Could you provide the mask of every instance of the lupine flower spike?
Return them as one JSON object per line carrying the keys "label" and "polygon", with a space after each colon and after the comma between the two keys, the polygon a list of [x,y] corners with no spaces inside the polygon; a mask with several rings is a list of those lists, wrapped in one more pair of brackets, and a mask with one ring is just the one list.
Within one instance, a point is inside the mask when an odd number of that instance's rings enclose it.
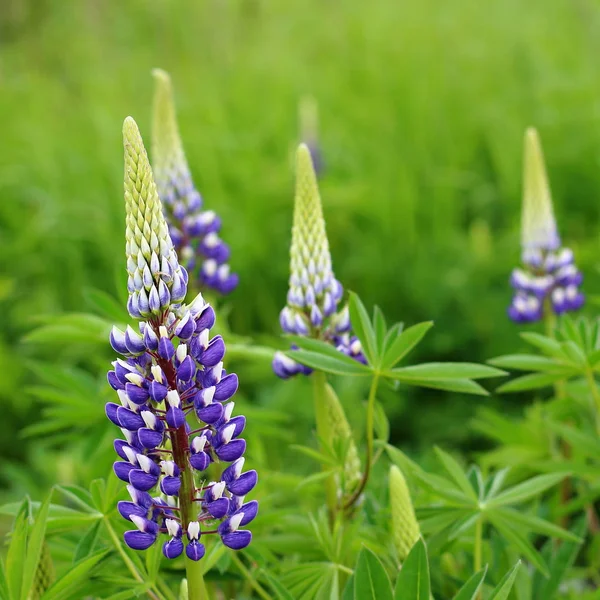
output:
{"label": "lupine flower spike", "polygon": [[[296,192],[292,233],[291,256],[291,272],[286,307],[280,312],[280,324],[284,332],[324,340],[335,346],[339,351],[355,358],[362,363],[365,359],[359,340],[351,334],[351,325],[347,305],[338,312],[338,306],[343,294],[343,287],[333,274],[331,258],[316,178],[309,148],[306,144],[301,144],[297,152]],[[273,362],[273,369],[279,377],[286,378],[299,373],[310,374],[312,370],[297,363],[278,351]]]}
{"label": "lupine flower spike", "polygon": [[557,229],[541,146],[536,129],[530,128],[525,133],[524,192],[522,214],[522,256],[523,268],[515,269],[511,276],[511,284],[515,291],[508,313],[511,319],[516,322],[533,322],[541,320],[547,310],[558,314],[579,309],[584,304],[584,296],[579,289],[583,279],[583,275],[574,264],[574,256],[572,250],[562,246]]}
{"label": "lupine flower spike", "polygon": [[194,186],[177,126],[171,81],[169,75],[164,71],[157,69],[153,72],[156,83],[154,105],[152,148],[153,167],[159,195],[164,207],[171,237],[178,255],[182,263],[192,276],[193,281],[197,278],[201,288],[211,288],[222,294],[228,294],[238,285],[238,275],[230,272],[228,261],[230,256],[229,247],[219,237],[221,221],[214,211],[202,210],[203,202],[200,194]]}
{"label": "lupine flower spike", "polygon": [[[233,416],[233,398],[238,386],[237,376],[223,369],[225,346],[220,336],[210,337],[210,331],[215,321],[214,309],[199,294],[189,306],[183,305],[188,281],[187,271],[179,263],[167,226],[140,133],[133,119],[127,118],[124,124],[126,231],[126,246],[130,316],[138,321],[136,327],[128,326],[125,332],[113,327],[110,337],[111,346],[119,354],[107,376],[117,394],[119,402],[106,404],[106,416],[122,430],[123,439],[116,439],[114,446],[120,460],[114,463],[115,475],[126,483],[131,500],[117,503],[119,512],[133,527],[123,535],[127,545],[136,550],[146,549],[163,537],[162,551],[167,558],[175,558],[184,552],[190,560],[199,560],[204,554],[203,536],[217,533],[225,545],[236,550],[248,546],[252,536],[244,527],[257,515],[257,501],[245,502],[244,497],[257,484],[257,471],[243,471],[246,442],[240,436],[245,428],[245,416]],[[213,462],[229,463],[216,483],[207,480],[206,469]]]}
{"label": "lupine flower spike", "polygon": [[318,176],[321,175],[324,169],[323,157],[318,137],[318,106],[314,97],[306,96],[300,100],[299,107],[299,121],[301,141],[306,144],[310,151],[315,172]]}
{"label": "lupine flower spike", "polygon": [[389,475],[389,484],[391,519],[392,537],[399,561],[402,563],[407,557],[410,551],[420,536],[420,529],[416,517],[409,490],[404,477],[400,469],[396,465],[391,465]]}

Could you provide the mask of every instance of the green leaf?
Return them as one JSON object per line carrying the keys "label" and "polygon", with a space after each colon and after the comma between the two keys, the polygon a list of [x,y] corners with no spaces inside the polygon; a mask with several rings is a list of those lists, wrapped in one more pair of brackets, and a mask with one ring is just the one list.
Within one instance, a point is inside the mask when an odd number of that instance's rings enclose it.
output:
{"label": "green leaf", "polygon": [[401,374],[405,378],[413,377],[417,379],[474,379],[504,376],[508,373],[490,366],[473,363],[457,363],[449,362],[445,363],[423,363],[418,365],[393,369],[394,374]]}
{"label": "green leaf", "polygon": [[299,445],[293,444],[295,445],[290,445],[290,449],[295,450],[307,456],[315,461],[320,464],[328,464],[332,466],[336,466],[337,462],[334,456],[326,454],[312,448],[305,446]]}
{"label": "green leaf", "polygon": [[594,456],[600,456],[600,439],[596,436],[584,432],[570,426],[550,421],[547,425],[562,437],[576,450],[585,455]]}
{"label": "green leaf", "polygon": [[93,499],[90,493],[86,490],[77,486],[71,485],[57,485],[56,490],[65,496],[71,503],[75,505],[78,510],[91,513],[100,516],[101,514],[93,508]]}
{"label": "green leaf", "polygon": [[377,346],[377,352],[379,356],[382,356],[384,350],[385,340],[386,333],[387,329],[385,318],[381,310],[378,306],[375,306],[374,309],[373,321],[374,327]]}
{"label": "green leaf", "polygon": [[512,588],[519,568],[522,561],[518,561],[512,569],[508,571],[496,588],[492,592],[488,599],[489,600],[505,600],[507,599]]}
{"label": "green leaf", "polygon": [[394,600],[430,600],[430,582],[429,569],[426,546],[422,539],[419,539],[412,548],[402,567],[398,576],[395,589]]}
{"label": "green leaf", "polygon": [[487,505],[490,507],[495,507],[524,502],[541,493],[555,485],[567,476],[567,473],[554,473],[537,476],[500,493],[488,501]]}
{"label": "green leaf", "polygon": [[360,376],[371,376],[371,369],[355,360],[350,359],[351,364],[343,358],[350,358],[338,351],[335,358],[326,355],[304,350],[291,350],[284,353],[286,356],[302,364],[315,369],[339,375]]}
{"label": "green leaf", "polygon": [[528,371],[551,371],[560,368],[572,368],[553,359],[536,355],[522,354],[513,354],[498,357],[487,361],[488,363],[501,368]]}
{"label": "green leaf", "polygon": [[542,556],[529,541],[520,529],[516,528],[513,523],[503,518],[494,511],[487,514],[490,521],[502,536],[521,556],[525,558],[546,577],[549,575],[547,566]]}
{"label": "green leaf", "polygon": [[456,485],[466,496],[471,497],[475,502],[479,499],[472,485],[460,466],[453,457],[438,447],[435,447],[435,452]]}
{"label": "green leaf", "polygon": [[432,321],[420,323],[410,327],[402,332],[388,347],[382,359],[381,369],[389,369],[399,362],[405,356],[419,343],[433,325]]}
{"label": "green leaf", "polygon": [[0,558],[0,598],[4,598],[7,600],[12,600],[13,597],[10,593],[8,586],[4,564],[1,556]]}
{"label": "green leaf", "polygon": [[363,351],[369,364],[373,366],[378,366],[379,362],[379,357],[377,353],[377,348],[376,335],[365,307],[356,293],[350,291],[349,308],[350,318],[354,332],[362,344]]}
{"label": "green leaf", "polygon": [[289,592],[276,578],[267,571],[265,569],[261,569],[258,573],[258,577],[264,579],[275,593],[274,600],[294,600],[293,596]]}
{"label": "green leaf", "polygon": [[77,562],[82,559],[90,555],[94,550],[99,534],[101,523],[99,519],[81,538],[76,548],[73,559],[73,562]]}
{"label": "green leaf", "polygon": [[[285,337],[290,340],[291,343],[296,345],[299,349],[323,355],[344,363],[350,367],[356,366],[357,362],[355,359],[340,352],[331,344],[323,341],[295,335],[289,335]],[[369,371],[369,368],[358,362],[363,371]]]}
{"label": "green leaf", "polygon": [[363,546],[359,554],[357,564],[354,575],[354,598],[362,600],[392,600],[392,591],[391,584],[383,566],[375,554]]}
{"label": "green leaf", "polygon": [[343,592],[341,600],[355,600],[354,589],[354,574],[352,574],[348,580]]}
{"label": "green leaf", "polygon": [[566,378],[566,374],[546,373],[542,373],[538,374],[531,374],[519,377],[499,387],[496,391],[500,393],[519,392],[529,390],[538,389],[551,386],[557,382]]}
{"label": "green leaf", "polygon": [[34,581],[36,572],[40,558],[46,532],[48,514],[53,491],[51,491],[44,502],[41,505],[36,517],[35,522],[29,533],[27,545],[26,557],[23,567],[23,572],[21,592],[21,600],[27,600]]}
{"label": "green leaf", "polygon": [[487,566],[473,575],[472,575],[470,579],[463,585],[454,598],[454,600],[476,600],[480,588],[481,588],[487,572]]}
{"label": "green leaf", "polygon": [[83,291],[84,299],[91,309],[98,314],[112,322],[125,324],[129,321],[129,317],[123,306],[114,298],[105,292],[94,288],[88,288]]}
{"label": "green leaf", "polygon": [[539,534],[564,540],[574,541],[580,543],[583,541],[574,534],[560,527],[538,517],[524,513],[520,511],[506,507],[494,509],[494,513],[496,513],[517,526],[521,525],[524,531],[530,531]]}
{"label": "green leaf", "polygon": [[556,357],[564,357],[560,343],[552,338],[535,333],[529,332],[523,332],[519,334],[526,342],[538,348],[548,355]]}
{"label": "green leaf", "polygon": [[573,565],[578,554],[587,528],[586,517],[581,517],[574,526],[574,534],[579,540],[578,542],[570,541],[560,544],[555,550],[555,545],[552,540],[548,540],[545,545],[542,554],[549,563],[550,578],[544,579],[536,573],[534,575],[533,592],[534,600],[552,600],[555,596],[557,592],[565,574]]}
{"label": "green leaf", "polygon": [[62,600],[67,598],[90,577],[90,572],[102,559],[108,555],[108,551],[103,550],[77,562],[59,579],[45,592],[40,600]]}
{"label": "green leaf", "polygon": [[32,508],[28,497],[20,504],[12,532],[11,539],[6,558],[6,566],[7,582],[10,594],[14,598],[21,598],[22,586],[27,549],[27,538],[31,509]]}
{"label": "green leaf", "polygon": [[481,386],[475,382],[468,379],[419,379],[411,377],[404,377],[403,373],[398,373],[393,370],[384,373],[384,376],[388,376],[405,384],[414,386],[466,393],[485,396],[489,395],[487,391]]}

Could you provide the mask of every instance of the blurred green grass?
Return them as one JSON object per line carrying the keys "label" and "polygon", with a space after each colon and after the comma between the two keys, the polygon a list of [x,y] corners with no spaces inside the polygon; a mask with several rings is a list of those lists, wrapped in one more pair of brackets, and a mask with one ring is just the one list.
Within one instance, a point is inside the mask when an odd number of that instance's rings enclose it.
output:
{"label": "blurred green grass", "polygon": [[[27,380],[23,359],[33,350],[18,343],[37,315],[84,309],[83,290],[93,286],[114,294],[124,284],[121,120],[133,114],[149,144],[153,66],[170,70],[175,84],[181,129],[192,171],[207,206],[223,216],[223,236],[232,248],[232,265],[241,275],[240,288],[229,298],[231,328],[243,335],[278,335],[278,313],[286,294],[293,181],[290,155],[297,138],[297,103],[303,94],[312,94],[319,103],[322,147],[327,167],[321,189],[336,273],[345,286],[358,292],[368,306],[378,302],[388,317],[408,323],[433,318],[437,325],[426,346],[427,358],[484,360],[517,344],[517,329],[505,319],[509,273],[518,258],[522,134],[526,126],[537,125],[542,136],[563,240],[574,248],[586,277],[585,292],[596,293],[600,132],[599,84],[600,8],[593,0],[500,1],[492,2],[425,0],[419,2],[310,0],[279,2],[260,0],[133,0],[127,1],[5,0],[0,16],[0,348],[0,401],[10,415],[0,423],[3,445],[13,444],[15,421],[27,421],[35,407],[22,401]],[[416,435],[461,423],[473,412],[472,404],[440,405],[440,397],[427,395],[424,409],[395,424],[397,434]]]}

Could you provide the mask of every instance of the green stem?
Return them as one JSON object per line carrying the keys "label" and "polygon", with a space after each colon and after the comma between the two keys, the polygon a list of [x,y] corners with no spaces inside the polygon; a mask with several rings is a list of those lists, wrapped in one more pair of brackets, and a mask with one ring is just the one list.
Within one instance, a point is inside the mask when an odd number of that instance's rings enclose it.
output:
{"label": "green stem", "polygon": [[[311,376],[313,383],[313,392],[315,408],[315,415],[317,435],[319,440],[321,450],[324,454],[327,450],[325,444],[330,432],[329,430],[327,406],[325,399],[327,380],[324,372],[316,371]],[[330,523],[334,523],[337,509],[337,490],[334,475],[332,474],[325,479],[325,491]],[[328,465],[322,465],[322,470],[325,471],[329,470]]]}
{"label": "green stem", "polygon": [[[125,551],[121,543],[108,518],[103,519],[106,528],[113,542],[123,561],[134,578],[134,579],[140,583],[144,583],[144,579],[137,569],[135,565]],[[161,600],[161,597],[149,589],[146,594],[153,600]]]}
{"label": "green stem", "polygon": [[379,373],[375,373],[372,380],[367,404],[366,423],[366,431],[367,451],[364,472],[359,485],[348,501],[345,503],[344,508],[350,508],[358,499],[366,487],[370,474],[373,461],[374,433],[374,415],[376,394],[379,380]]}
{"label": "green stem", "polygon": [[[179,468],[181,475],[181,487],[179,491],[179,504],[181,519],[181,525],[184,535],[187,531],[189,523],[195,520],[194,501],[196,490],[193,472],[188,460],[189,448],[189,437],[184,423],[171,436],[173,459]],[[204,581],[201,561],[192,561],[186,556],[185,560],[186,574],[188,585],[188,600],[210,600]],[[172,363],[164,360],[158,360],[159,364],[166,376],[170,389],[177,389],[176,373]]]}
{"label": "green stem", "polygon": [[271,596],[266,591],[254,577],[240,558],[238,557],[236,552],[232,552],[231,555],[232,560],[245,577],[248,582],[252,588],[256,591],[259,596],[265,600],[271,600]]}
{"label": "green stem", "polygon": [[[479,572],[482,567],[482,549],[483,527],[483,520],[481,516],[477,520],[475,527],[474,552],[474,571]],[[477,600],[480,600],[482,597],[480,591],[477,596]]]}

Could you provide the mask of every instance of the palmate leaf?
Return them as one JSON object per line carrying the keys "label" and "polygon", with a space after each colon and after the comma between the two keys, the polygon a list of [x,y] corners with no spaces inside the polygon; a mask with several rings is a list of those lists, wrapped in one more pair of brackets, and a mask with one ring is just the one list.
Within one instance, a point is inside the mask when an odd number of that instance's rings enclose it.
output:
{"label": "palmate leaf", "polygon": [[504,519],[512,523],[516,526],[520,526],[523,531],[531,532],[564,540],[572,541],[581,544],[583,540],[573,533],[538,517],[507,507],[493,509],[493,514],[499,515]]}
{"label": "palmate leaf", "polygon": [[549,387],[561,380],[565,379],[565,375],[561,373],[536,373],[519,377],[499,387],[496,392],[500,393],[519,392]]}
{"label": "palmate leaf", "polygon": [[392,600],[392,589],[390,581],[384,568],[380,561],[375,554],[365,547],[363,547],[359,554],[356,567],[354,574],[354,598],[357,600]]}
{"label": "palmate leaf", "polygon": [[[328,350],[321,348],[317,351],[300,349],[301,350],[292,350],[285,352],[286,356],[298,362],[311,368],[339,375],[360,376],[370,376],[373,372],[366,366],[336,350],[330,345],[318,342],[324,346],[328,346]],[[328,351],[333,350],[335,356]],[[315,343],[315,340],[310,341]],[[307,347],[307,344],[302,345]]]}
{"label": "palmate leaf", "polygon": [[[258,578],[266,582],[274,593],[275,595],[272,597],[276,600],[294,600],[293,596],[290,593],[283,585],[280,581],[265,569],[260,569],[257,574]],[[187,595],[185,599],[187,600]]]}
{"label": "palmate leaf", "polygon": [[557,358],[566,358],[562,350],[559,342],[552,338],[539,334],[531,332],[523,332],[519,334],[526,342],[541,350],[548,355]]}
{"label": "palmate leaf", "polygon": [[394,600],[430,600],[430,580],[429,569],[426,546],[422,539],[419,539],[413,547],[402,567],[398,576],[395,589]]}
{"label": "palmate leaf", "polygon": [[476,395],[486,396],[490,394],[481,386],[475,382],[469,379],[436,379],[432,378],[426,379],[419,379],[412,376],[406,376],[402,373],[397,373],[393,370],[385,372],[385,375],[407,385],[450,391],[458,392]]}

